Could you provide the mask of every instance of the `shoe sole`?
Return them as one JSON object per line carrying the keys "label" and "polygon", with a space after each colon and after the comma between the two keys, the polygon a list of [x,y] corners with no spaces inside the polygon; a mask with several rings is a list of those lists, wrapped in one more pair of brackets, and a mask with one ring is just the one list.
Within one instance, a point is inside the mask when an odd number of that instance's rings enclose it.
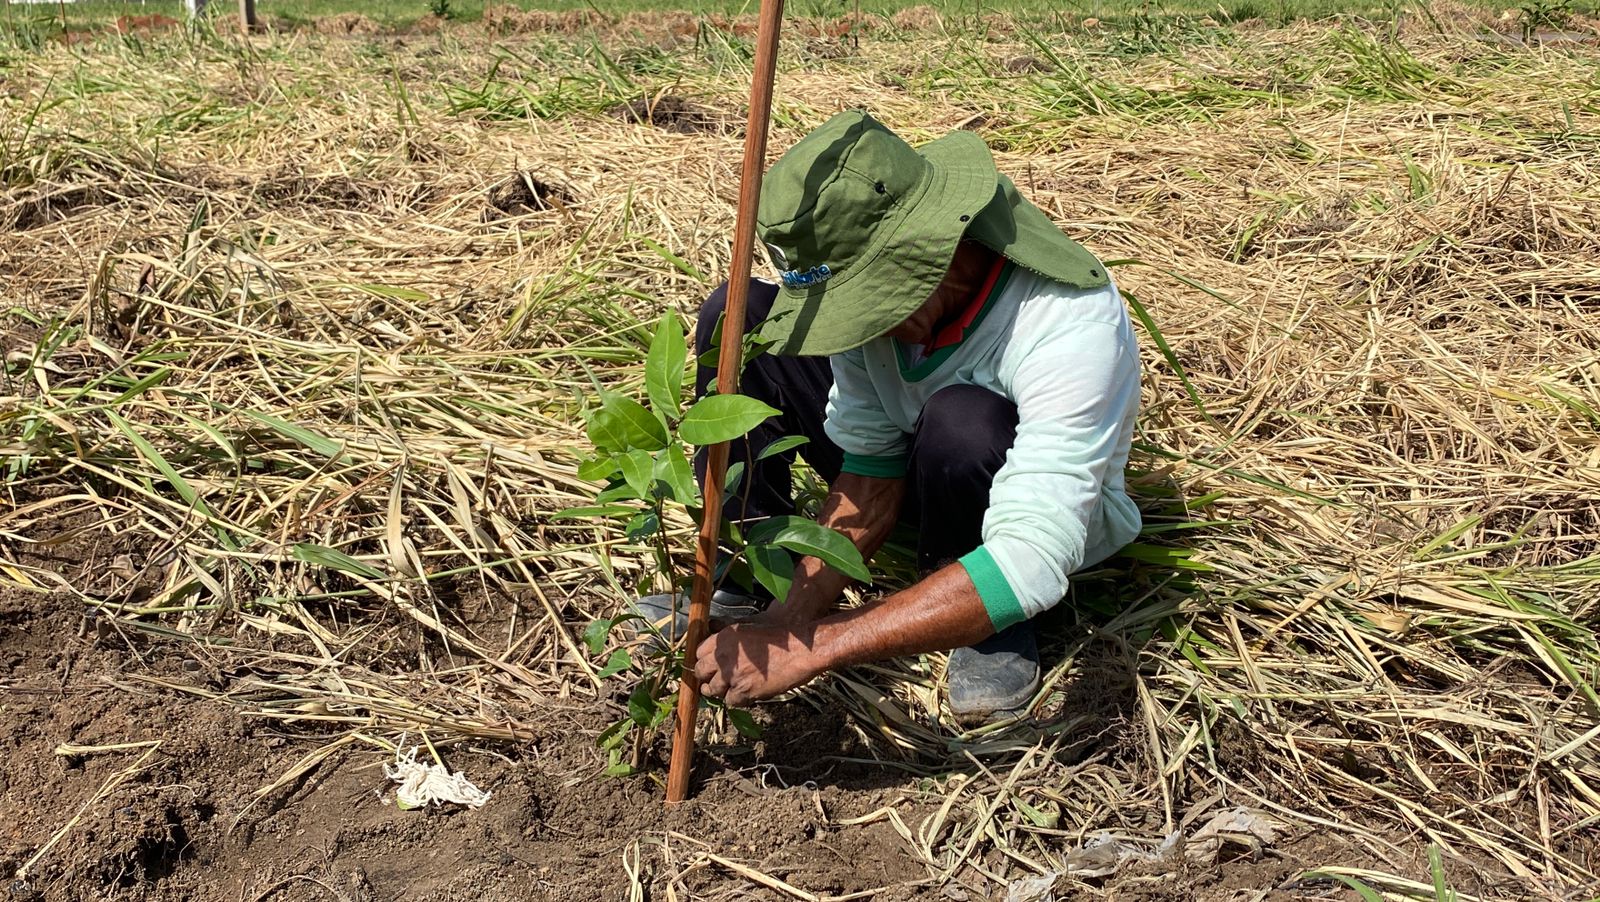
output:
{"label": "shoe sole", "polygon": [[1042,683],[1037,675],[1027,688],[992,704],[981,707],[958,709],[952,704],[950,708],[952,716],[958,724],[965,726],[980,726],[984,724],[1024,715],[1031,709],[1033,701]]}

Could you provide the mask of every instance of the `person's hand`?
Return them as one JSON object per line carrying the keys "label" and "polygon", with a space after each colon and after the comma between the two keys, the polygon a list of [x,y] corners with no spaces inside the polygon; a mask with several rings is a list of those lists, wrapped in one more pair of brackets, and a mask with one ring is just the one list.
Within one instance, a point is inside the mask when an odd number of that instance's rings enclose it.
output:
{"label": "person's hand", "polygon": [[816,604],[807,605],[794,600],[785,599],[773,601],[762,613],[744,622],[748,624],[766,626],[791,631],[801,630],[816,620],[819,615]]}
{"label": "person's hand", "polygon": [[813,649],[814,639],[810,629],[798,630],[766,622],[747,622],[726,627],[705,639],[696,651],[695,668],[704,695],[718,698],[735,707],[774,696],[810,680],[824,669]]}

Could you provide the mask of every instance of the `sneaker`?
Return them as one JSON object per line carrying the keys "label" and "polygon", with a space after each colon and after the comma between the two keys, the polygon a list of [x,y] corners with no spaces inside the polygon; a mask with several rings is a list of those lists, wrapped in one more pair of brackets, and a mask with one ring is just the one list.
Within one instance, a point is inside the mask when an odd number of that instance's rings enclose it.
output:
{"label": "sneaker", "polygon": [[949,706],[958,723],[977,724],[1020,713],[1029,705],[1039,688],[1041,680],[1036,628],[1031,621],[1023,621],[971,647],[956,649],[950,654],[947,672]]}
{"label": "sneaker", "polygon": [[[649,643],[656,648],[675,642],[687,632],[689,599],[687,595],[659,594],[638,598],[631,603],[631,613],[636,614],[655,627],[654,632],[640,624],[635,624],[636,633],[650,633]],[[750,620],[762,612],[766,606],[762,599],[726,590],[718,589],[713,592],[710,608],[712,625],[735,623]]]}

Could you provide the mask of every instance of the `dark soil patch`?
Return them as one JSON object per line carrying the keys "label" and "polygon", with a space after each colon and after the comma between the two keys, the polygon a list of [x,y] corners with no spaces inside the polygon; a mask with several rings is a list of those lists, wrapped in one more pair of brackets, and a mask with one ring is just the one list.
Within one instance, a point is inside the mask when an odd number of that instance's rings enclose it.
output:
{"label": "dark soil patch", "polygon": [[432,201],[437,191],[431,186],[420,183],[402,185],[358,179],[340,174],[313,176],[287,172],[279,172],[256,187],[256,199],[278,206],[302,206],[322,209],[379,214],[387,212],[405,212],[419,209]]}
{"label": "dark soil patch", "polygon": [[574,201],[574,197],[568,189],[537,177],[530,169],[515,173],[506,180],[490,189],[488,193],[488,206],[482,214],[483,221],[488,222],[508,217],[565,208]]}
{"label": "dark soil patch", "polygon": [[829,36],[808,39],[804,44],[806,53],[814,59],[831,60],[849,57],[855,52],[855,47],[851,39]]}
{"label": "dark soil patch", "polygon": [[319,34],[340,36],[361,35],[376,35],[383,32],[383,28],[376,21],[357,13],[341,13],[336,15],[321,17],[315,20],[314,29]]}
{"label": "dark soil patch", "polygon": [[15,192],[9,201],[0,198],[0,232],[9,231],[23,232],[64,221],[88,208],[102,206],[116,200],[113,190],[118,184],[118,178],[87,169],[67,175],[74,181],[40,183]]}
{"label": "dark soil patch", "polygon": [[177,20],[167,16],[158,14],[150,15],[129,15],[119,16],[114,23],[114,30],[120,34],[128,34],[167,30],[181,27],[181,23]]}
{"label": "dark soil patch", "polygon": [[657,97],[642,97],[614,106],[607,111],[610,115],[623,121],[651,125],[671,132],[683,134],[726,134],[732,131],[730,124],[724,115],[712,109],[672,95],[662,95]]}
{"label": "dark soil patch", "polygon": [[264,174],[242,177],[201,166],[175,173],[175,178],[206,191],[237,196],[255,211],[297,209],[358,213],[380,216],[419,211],[437,198],[438,186],[422,183],[401,183],[359,178],[342,173],[313,174],[282,167]]}
{"label": "dark soil patch", "polygon": [[1032,55],[1021,55],[1009,59],[1004,63],[1007,71],[1020,74],[1033,73],[1046,73],[1055,71],[1055,66],[1048,61]]}
{"label": "dark soil patch", "polygon": [[281,173],[258,183],[254,192],[259,200],[278,206],[310,206],[335,209],[362,210],[378,206],[383,193],[381,186],[356,180],[344,175],[315,176]]}

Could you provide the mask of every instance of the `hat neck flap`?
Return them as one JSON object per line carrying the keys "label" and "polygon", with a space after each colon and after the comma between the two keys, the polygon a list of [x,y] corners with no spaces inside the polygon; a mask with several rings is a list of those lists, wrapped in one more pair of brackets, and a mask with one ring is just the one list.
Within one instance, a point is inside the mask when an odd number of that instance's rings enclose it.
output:
{"label": "hat neck flap", "polygon": [[1022,197],[1011,179],[1002,174],[993,200],[974,218],[965,236],[986,246],[1022,267],[1051,280],[1084,290],[1102,287],[1110,283],[1104,265],[1082,246],[1068,237],[1037,207]]}

